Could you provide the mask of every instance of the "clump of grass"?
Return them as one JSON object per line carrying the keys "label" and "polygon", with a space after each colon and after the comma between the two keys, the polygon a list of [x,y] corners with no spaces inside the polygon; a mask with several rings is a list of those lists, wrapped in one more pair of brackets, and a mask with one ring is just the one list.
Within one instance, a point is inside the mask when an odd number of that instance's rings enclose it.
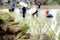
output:
{"label": "clump of grass", "polygon": [[13,14],[14,13],[2,12],[0,14],[0,19],[3,19],[5,21],[13,21],[14,20],[14,16],[12,16]]}
{"label": "clump of grass", "polygon": [[60,40],[60,34],[58,34],[58,40]]}
{"label": "clump of grass", "polygon": [[50,30],[49,29],[48,34],[51,38],[53,40],[55,40],[56,36],[56,35],[54,30]]}
{"label": "clump of grass", "polygon": [[[10,14],[6,12],[6,13],[1,12],[0,17],[0,21],[1,21],[0,23],[2,24],[1,22],[6,22],[5,21],[8,23],[4,23],[7,25],[4,25],[3,29],[4,27],[4,31],[6,28],[6,31],[8,31],[7,28],[9,28],[10,32],[12,29],[14,33],[15,30],[16,28],[16,30],[19,29],[19,33],[17,34],[21,34],[16,36],[20,36],[21,35],[22,37],[23,34],[27,34],[26,33],[29,29],[29,25],[30,24],[26,23],[27,21],[24,23],[23,21],[17,22],[13,22],[15,21],[11,22],[9,21],[10,19],[8,18],[14,18],[11,14],[10,12]],[[8,33],[7,37],[9,35]],[[14,35],[16,34],[12,34]],[[6,26],[7,27],[5,27],[5,26]]]}

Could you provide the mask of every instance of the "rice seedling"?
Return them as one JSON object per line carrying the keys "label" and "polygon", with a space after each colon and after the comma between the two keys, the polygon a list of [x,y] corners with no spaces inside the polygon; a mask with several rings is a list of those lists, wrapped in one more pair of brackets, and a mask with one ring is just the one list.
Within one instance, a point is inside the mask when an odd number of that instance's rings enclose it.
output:
{"label": "rice seedling", "polygon": [[58,34],[58,40],[60,40],[60,34]]}

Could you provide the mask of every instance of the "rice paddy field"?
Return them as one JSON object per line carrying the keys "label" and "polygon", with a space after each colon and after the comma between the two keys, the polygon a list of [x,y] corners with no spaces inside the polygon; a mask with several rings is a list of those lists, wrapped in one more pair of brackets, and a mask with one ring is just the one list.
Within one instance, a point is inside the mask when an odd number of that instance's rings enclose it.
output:
{"label": "rice paddy field", "polygon": [[[60,9],[49,9],[50,10],[50,12],[53,15],[53,18],[47,18],[45,12],[46,9],[40,9],[40,11],[38,12],[39,15],[38,15],[38,17],[35,16],[35,17],[33,17],[31,16],[31,13],[28,13],[29,10],[27,11],[26,16],[25,18],[22,18],[22,14],[19,9],[16,9],[15,12],[8,12],[8,9],[2,9],[2,10],[0,10],[0,13],[4,14],[4,15],[2,15],[0,14],[0,16],[2,16],[2,17],[0,17],[1,19],[4,19],[5,21],[8,21],[7,23],[9,24],[20,23],[14,26],[19,26],[19,27],[16,27],[20,29],[22,27],[23,31],[18,34],[17,36],[15,37],[15,40],[60,40],[60,12],[59,11],[60,11]],[[8,18],[9,19],[9,16],[11,16],[14,19],[14,22],[9,22]],[[29,33],[28,35],[23,35],[23,36],[21,36],[23,33],[26,33],[26,34]],[[4,10],[6,10],[5,12]],[[6,13],[6,14],[3,13]],[[8,16],[8,15],[10,15]],[[5,15],[5,16],[4,15]],[[7,15],[7,16],[6,15]],[[23,26],[23,27],[22,27]],[[27,30],[26,29],[27,29]],[[26,31],[25,31],[26,30]],[[21,33],[22,33],[22,34]]]}

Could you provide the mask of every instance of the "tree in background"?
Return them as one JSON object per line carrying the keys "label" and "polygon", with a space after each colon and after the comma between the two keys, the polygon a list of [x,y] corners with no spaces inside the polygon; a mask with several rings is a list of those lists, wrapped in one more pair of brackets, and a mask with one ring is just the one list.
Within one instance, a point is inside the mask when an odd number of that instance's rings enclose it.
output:
{"label": "tree in background", "polygon": [[59,5],[60,5],[60,0],[57,0]]}

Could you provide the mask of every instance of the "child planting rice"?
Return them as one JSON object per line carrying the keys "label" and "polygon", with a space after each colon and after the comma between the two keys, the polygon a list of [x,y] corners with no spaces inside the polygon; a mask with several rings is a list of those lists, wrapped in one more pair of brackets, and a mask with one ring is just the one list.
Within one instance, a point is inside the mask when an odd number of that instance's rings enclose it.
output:
{"label": "child planting rice", "polygon": [[11,9],[9,9],[10,12],[14,12],[14,11],[16,7],[16,3],[14,1],[11,5]]}
{"label": "child planting rice", "polygon": [[49,13],[49,10],[46,10],[46,17],[50,18],[54,16],[53,15]]}
{"label": "child planting rice", "polygon": [[32,7],[32,9],[35,9],[31,11],[34,11],[32,15],[34,18],[35,13],[38,18],[38,11],[39,7],[38,6],[34,4]]}
{"label": "child planting rice", "polygon": [[26,7],[23,6],[22,10],[23,16],[23,18],[25,18],[26,12]]}

